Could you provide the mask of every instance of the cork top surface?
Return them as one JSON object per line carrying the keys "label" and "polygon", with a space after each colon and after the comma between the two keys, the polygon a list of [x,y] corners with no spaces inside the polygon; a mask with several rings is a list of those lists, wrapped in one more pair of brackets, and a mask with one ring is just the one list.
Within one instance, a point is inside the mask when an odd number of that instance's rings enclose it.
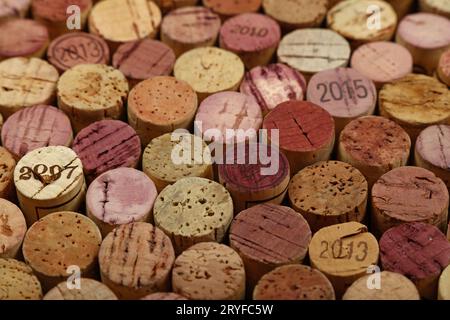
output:
{"label": "cork top surface", "polygon": [[328,0],[298,0],[294,1],[284,0],[263,0],[263,7],[266,14],[283,23],[307,26],[320,25],[326,15],[328,7]]}
{"label": "cork top surface", "polygon": [[26,263],[11,259],[0,259],[0,272],[2,275],[0,278],[0,300],[38,300],[42,299],[42,291],[41,286],[37,278],[33,273],[32,269]]}
{"label": "cork top surface", "polygon": [[68,289],[66,281],[62,282],[52,289],[44,296],[43,300],[117,300],[117,298],[113,292],[105,285],[95,280],[86,278],[80,278],[80,289]]}
{"label": "cork top surface", "polygon": [[6,148],[0,147],[0,190],[5,190],[11,182],[13,180],[15,165],[16,167],[16,162],[11,154],[5,149]]}
{"label": "cork top surface", "polygon": [[89,219],[85,216],[74,212],[57,212],[46,216],[38,221],[30,227],[25,237],[23,245],[23,253],[25,261],[32,266],[34,270],[44,275],[55,277],[63,277],[67,276],[67,267],[74,265],[79,266],[82,271],[93,264],[96,261],[102,239],[98,227]]}
{"label": "cork top surface", "polygon": [[450,298],[450,264],[442,273],[440,277],[439,284],[438,293],[439,299],[444,300],[449,300]]}
{"label": "cork top surface", "polygon": [[171,292],[162,292],[158,293],[154,293],[147,296],[141,299],[142,300],[161,300],[159,301],[166,300],[172,301],[179,300],[188,300],[188,299],[178,294]]}
{"label": "cork top surface", "polygon": [[437,125],[435,126],[431,126],[422,131],[419,136],[416,142],[416,151],[424,160],[437,167],[441,168],[445,170],[450,170],[450,126],[446,125]]}
{"label": "cork top surface", "polygon": [[14,204],[4,199],[0,199],[0,257],[3,257],[9,253],[7,251],[13,248],[21,243],[25,235],[27,228],[25,219],[23,214],[21,210]]}
{"label": "cork top surface", "polygon": [[76,5],[80,8],[81,12],[86,12],[91,8],[92,4],[92,0],[60,0],[56,1],[52,0],[32,0],[32,11],[34,16],[38,18],[44,19],[48,21],[55,22],[65,22],[68,16],[67,13],[67,8],[72,5]]}
{"label": "cork top surface", "polygon": [[211,0],[203,0],[203,5],[222,15],[228,16],[229,15],[237,15],[243,13],[250,12],[254,12],[258,11],[261,5],[262,0],[249,0],[233,1]]}
{"label": "cork top surface", "polygon": [[176,259],[172,275],[172,283],[174,291],[192,300],[226,300],[232,298],[236,299],[245,284],[245,272],[242,260],[234,250],[224,245],[209,242],[196,244],[185,251]]}
{"label": "cork top surface", "polygon": [[442,54],[439,63],[439,72],[446,77],[449,77],[450,79],[450,48],[449,50]]}
{"label": "cork top surface", "polygon": [[31,0],[0,0],[0,18],[7,17],[17,17],[22,13],[20,12],[26,11],[29,7],[31,3]]}

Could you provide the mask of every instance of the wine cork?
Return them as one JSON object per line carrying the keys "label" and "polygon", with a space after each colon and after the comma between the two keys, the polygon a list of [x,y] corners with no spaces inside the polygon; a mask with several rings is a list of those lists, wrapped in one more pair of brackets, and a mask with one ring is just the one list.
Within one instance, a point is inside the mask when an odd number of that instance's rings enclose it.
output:
{"label": "wine cork", "polygon": [[385,84],[399,79],[413,72],[413,59],[411,54],[407,49],[400,45],[392,42],[380,41],[365,44],[361,46],[353,53],[351,61],[351,67],[374,82],[378,88]]}
{"label": "wine cork", "polygon": [[161,27],[161,38],[163,42],[173,49],[177,57],[192,49],[200,47],[214,46],[216,42],[220,29],[221,25],[220,17],[209,9],[199,6],[197,7],[185,7],[172,11],[164,17]]}
{"label": "wine cork", "polygon": [[186,82],[173,77],[161,76],[146,80],[138,84],[130,93],[128,100],[128,119],[129,123],[136,131],[139,136],[143,146],[147,146],[150,141],[155,138],[166,133],[169,133],[177,129],[190,129],[192,125],[198,105],[198,99],[196,94],[192,87]]}
{"label": "wine cork", "polygon": [[170,292],[171,293],[165,292],[162,292],[158,293],[154,293],[147,296],[141,299],[142,300],[155,300],[160,301],[167,300],[171,301],[184,300],[188,300],[188,299],[178,294]]}
{"label": "wine cork", "polygon": [[[343,300],[416,300],[420,300],[419,292],[413,282],[401,274],[387,271],[383,271],[376,275],[367,275],[357,280],[348,288],[343,297]],[[379,288],[373,288],[374,277],[379,277]]]}
{"label": "wine cork", "polygon": [[174,292],[182,295],[191,300],[243,300],[245,296],[245,272],[242,260],[234,250],[224,245],[210,242],[196,244],[185,251],[176,259],[172,275],[172,285]]}
{"label": "wine cork", "polygon": [[200,102],[212,94],[224,91],[235,91],[238,89],[245,72],[244,64],[238,56],[233,53],[218,48],[210,47],[204,47],[191,50],[180,56],[176,62],[174,69],[174,73],[175,77],[188,83],[196,91]]}
{"label": "wine cork", "polygon": [[450,189],[450,126],[441,125],[437,126],[430,126],[420,133],[415,146],[415,165],[429,170],[435,174],[438,177],[443,180],[449,191]]}
{"label": "wine cork", "polygon": [[52,106],[44,105],[39,105],[22,109],[10,116],[5,123],[2,129],[2,145],[18,160],[29,152],[42,147],[53,146],[63,146],[70,147],[73,140],[73,134],[69,118],[60,110]]}
{"label": "wine cork", "polygon": [[[187,177],[198,177],[202,178],[213,179],[213,175],[212,160],[207,145],[201,138],[188,133],[179,137],[168,133],[152,140],[144,150],[142,161],[143,172],[155,183],[158,193],[162,191],[167,186]],[[183,154],[180,155],[180,159],[174,159],[173,154],[177,150],[181,150]],[[199,155],[200,159],[196,156]]]}
{"label": "wine cork", "polygon": [[448,266],[441,274],[438,286],[438,300],[450,300],[450,266]]}
{"label": "wine cork", "polygon": [[132,88],[142,81],[148,79],[158,76],[168,76],[172,73],[176,58],[172,49],[160,41],[149,39],[140,40],[126,43],[119,46],[113,57],[113,66],[124,74],[128,80],[130,88]]}
{"label": "wine cork", "polygon": [[302,74],[289,66],[280,63],[256,67],[246,73],[240,87],[240,92],[254,97],[260,106],[264,116],[266,115],[278,105],[283,102],[291,100],[303,100],[306,96],[306,81]]}
{"label": "wine cork", "polygon": [[317,73],[309,81],[307,92],[307,100],[322,107],[332,115],[335,121],[335,127],[337,137],[347,124],[353,120],[362,116],[372,115],[374,113],[377,101],[377,94],[374,82],[357,71],[351,68],[335,68],[337,69],[328,70]]}
{"label": "wine cork", "polygon": [[415,7],[415,1],[413,0],[386,0],[393,8],[397,14],[397,16],[399,20],[401,19],[412,10],[413,7]]}
{"label": "wine cork", "polygon": [[79,281],[80,289],[76,288],[76,284],[72,283],[62,282],[52,289],[44,296],[43,300],[117,300],[117,298],[113,292],[105,285],[95,280],[86,278],[80,278]]}
{"label": "wine cork", "polygon": [[341,2],[332,8],[327,14],[327,23],[328,27],[345,37],[351,43],[352,47],[357,47],[362,44],[375,41],[390,41],[394,35],[397,25],[398,20],[397,15],[392,6],[387,2],[379,0],[349,0]]}
{"label": "wine cork", "polygon": [[354,221],[361,222],[365,219],[368,194],[368,185],[366,179],[359,170],[346,163],[335,161],[329,161],[325,162],[319,162],[302,170],[294,176],[289,187],[289,198],[292,208],[303,215],[308,222],[313,232],[317,231],[324,227],[340,223]]}
{"label": "wine cork", "polygon": [[209,8],[216,13],[217,13],[224,19],[228,18],[235,15],[252,12],[256,12],[260,10],[262,0],[237,0],[233,1],[211,0],[202,0],[203,6]]}
{"label": "wine cork", "polygon": [[325,18],[328,8],[328,0],[298,0],[294,1],[284,0],[263,0],[263,7],[266,14],[276,20],[282,27],[286,31],[304,28],[320,27]]}
{"label": "wine cork", "polygon": [[99,230],[95,224],[85,216],[74,212],[55,212],[41,219],[31,226],[25,237],[23,245],[23,255],[26,263],[30,265],[36,275],[39,279],[45,291],[49,290],[67,279],[73,270],[79,270],[82,277],[95,278],[97,270],[97,258],[102,238]]}
{"label": "wine cork", "polygon": [[34,222],[51,213],[61,211],[77,211],[84,200],[86,186],[83,174],[83,168],[82,163],[73,150],[66,147],[60,146],[52,146],[33,150],[23,157],[17,164],[14,171],[14,181],[20,206],[30,227]]}
{"label": "wine cork", "polygon": [[419,3],[420,11],[424,12],[433,13],[440,15],[441,15],[450,19],[450,4],[448,1],[444,0],[419,0]]}
{"label": "wine cork", "polygon": [[139,299],[144,297],[151,293],[163,291],[168,291],[170,284],[170,274],[175,258],[174,251],[169,238],[159,229],[147,223],[137,222],[118,227],[105,238],[100,248],[99,259],[102,282],[108,286],[117,296],[120,299]]}
{"label": "wine cork", "polygon": [[32,0],[31,8],[34,19],[45,24],[49,31],[51,39],[53,39],[65,33],[70,32],[69,26],[70,24],[70,16],[75,12],[72,6],[76,6],[79,11],[79,19],[80,27],[77,29],[83,29],[86,24],[87,18],[92,6],[92,0],[60,0],[56,1],[52,0]]}
{"label": "wine cork", "polygon": [[439,61],[438,70],[437,69],[439,79],[448,86],[450,87],[450,49],[449,49],[441,55],[441,57]]}
{"label": "wine cork", "polygon": [[154,206],[154,217],[155,225],[164,231],[171,239],[177,254],[179,254],[194,244],[201,242],[213,241],[222,242],[231,223],[233,218],[233,204],[231,196],[225,188],[216,182],[207,179],[195,177],[181,179],[174,184],[167,187],[159,194]]}
{"label": "wine cork", "polygon": [[0,258],[0,273],[3,275],[0,278],[0,300],[42,300],[42,289],[38,279],[33,273],[32,269],[26,264],[17,260]]}
{"label": "wine cork", "polygon": [[89,183],[104,172],[120,167],[125,167],[136,168],[139,162],[141,153],[141,147],[139,138],[134,129],[124,122],[116,120],[102,120],[94,123],[82,130],[76,137],[73,144],[73,149],[77,154],[83,163],[84,173]]}
{"label": "wine cork", "polygon": [[416,286],[422,298],[429,299],[435,299],[437,294],[439,277],[442,272],[450,263],[450,244],[441,231],[434,226],[424,223],[406,223],[390,229],[384,233],[380,241],[381,261],[382,266],[385,271],[390,271],[402,274],[409,278]]}
{"label": "wine cork", "polygon": [[97,64],[81,64],[73,67],[64,73],[61,77],[57,85],[58,97],[58,105],[61,110],[68,114],[75,132],[79,132],[84,128],[96,121],[107,119],[122,119],[125,114],[124,106],[128,93],[129,88],[125,76],[119,71],[109,66]]}
{"label": "wine cork", "polygon": [[220,31],[220,47],[229,51],[236,53],[242,60],[248,70],[257,66],[267,65],[271,61],[281,39],[281,32],[280,27],[275,20],[265,15],[254,13],[246,13],[229,19],[225,22]]}
{"label": "wine cork", "polygon": [[400,79],[385,85],[380,92],[379,99],[380,114],[393,120],[403,127],[410,136],[414,144],[420,132],[428,126],[438,124],[450,124],[450,92],[445,85],[434,78],[423,75],[414,74],[410,74]]}
{"label": "wine cork", "polygon": [[230,245],[241,257],[245,266],[248,290],[252,290],[256,285],[263,275],[280,266],[290,264],[298,264],[302,263],[306,255],[311,238],[311,231],[305,219],[291,208],[272,204],[262,204],[243,211],[235,218],[230,229]]}
{"label": "wine cork", "polygon": [[450,34],[448,31],[450,28],[450,20],[434,14],[426,13],[417,13],[406,16],[400,23],[396,35],[396,42],[407,48],[412,53],[414,64],[421,67],[430,74],[437,68],[441,54],[450,47]]}
{"label": "wine cork", "polygon": [[253,300],[335,300],[335,293],[332,285],[325,275],[318,270],[308,266],[298,265],[286,265],[278,268],[263,276],[253,292]]}
{"label": "wine cork", "polygon": [[437,177],[432,172],[422,168],[414,167],[401,167],[393,170],[383,175],[374,185],[372,189],[372,212],[372,230],[375,234],[380,236],[390,228],[403,223],[412,222],[424,222],[436,226],[445,233],[447,229],[449,202],[449,195],[446,185]]}
{"label": "wine cork", "polygon": [[81,64],[109,64],[110,58],[110,52],[107,43],[100,37],[84,32],[72,32],[67,34],[59,36],[51,42],[47,52],[47,57],[49,62],[58,69],[59,72],[62,73],[75,66]]}
{"label": "wine cork", "polygon": [[157,5],[152,1],[144,0],[131,0],[127,1],[117,0],[101,1],[94,6],[89,17],[89,32],[105,38],[113,52],[120,44],[131,41],[147,38],[156,38],[162,18],[161,12]]}
{"label": "wine cork", "polygon": [[[290,172],[292,176],[305,167],[319,161],[325,161],[329,159],[334,146],[335,136],[335,128],[334,121],[330,114],[323,109],[313,103],[300,101],[288,101],[279,105],[265,117],[262,128],[268,130],[268,138],[271,143],[278,146],[288,158],[290,165]],[[279,135],[279,142],[272,140],[274,136],[272,130],[277,130]]]}
{"label": "wine cork", "polygon": [[16,199],[16,192],[14,184],[14,171],[16,164],[14,157],[4,148],[0,146],[0,197],[14,202]]}
{"label": "wine cork", "polygon": [[333,285],[337,298],[341,297],[345,291],[353,282],[367,274],[370,267],[377,265],[379,253],[379,248],[376,238],[370,233],[365,225],[355,222],[349,222],[323,228],[313,235],[309,249],[309,255],[311,267],[315,268],[324,273]]}
{"label": "wine cork", "polygon": [[382,117],[373,116],[369,116],[354,120],[347,125],[341,133],[340,138],[338,154],[338,160],[349,163],[360,171],[366,178],[370,190],[373,185],[382,175],[395,168],[403,166],[407,164],[410,153],[411,141],[407,133],[398,125],[394,122]]}
{"label": "wine cork", "polygon": [[346,67],[350,59],[351,51],[349,43],[340,35],[332,30],[324,29],[315,29],[302,29],[294,31],[284,36],[280,43],[277,53],[279,61],[286,64],[299,71],[308,78],[315,73],[322,71],[339,67]]}
{"label": "wine cork", "polygon": [[154,2],[158,5],[162,12],[165,13],[169,12],[178,8],[189,6],[194,6],[197,4],[198,0],[155,0]]}
{"label": "wine cork", "polygon": [[37,58],[12,58],[4,61],[0,62],[0,114],[6,119],[15,112],[23,108],[41,104],[51,104],[55,98],[56,84],[58,80],[58,73],[56,69],[45,61]]}
{"label": "wine cork", "polygon": [[0,21],[12,18],[24,18],[27,14],[28,13],[31,2],[31,0],[0,0]]}
{"label": "wine cork", "polygon": [[23,214],[19,208],[14,204],[2,198],[0,200],[0,258],[17,258],[27,229],[26,222]]}

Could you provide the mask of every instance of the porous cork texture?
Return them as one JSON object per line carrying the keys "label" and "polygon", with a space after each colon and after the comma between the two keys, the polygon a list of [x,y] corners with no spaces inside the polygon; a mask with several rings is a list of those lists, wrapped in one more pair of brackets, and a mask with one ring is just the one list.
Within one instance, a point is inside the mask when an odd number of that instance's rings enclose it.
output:
{"label": "porous cork texture", "polygon": [[171,11],[177,8],[189,6],[194,6],[197,4],[198,0],[154,0],[155,4],[161,9],[163,13],[166,13]]}
{"label": "porous cork texture", "polygon": [[74,287],[75,288],[68,288],[68,284],[66,281],[60,283],[55,287],[45,294],[43,300],[117,300],[117,298],[113,292],[105,285],[95,280],[86,278],[80,278],[79,281],[80,289],[76,288],[77,283],[68,283]]}
{"label": "porous cork texture", "polygon": [[139,222],[119,226],[105,238],[101,246],[99,256],[99,260],[102,282],[106,285],[116,294],[119,299],[128,299],[132,300],[142,298],[152,293],[169,291],[170,285],[170,274],[175,258],[174,250],[169,238],[159,229],[147,223]]}
{"label": "porous cork texture", "polygon": [[14,157],[9,153],[7,149],[0,147],[0,198],[7,199],[11,201],[15,200],[16,196],[15,188],[14,183],[14,171],[16,164]]}
{"label": "porous cork texture", "polygon": [[438,289],[438,300],[450,300],[450,266],[448,266],[442,273],[439,280]]}
{"label": "porous cork texture", "polygon": [[41,285],[37,277],[33,274],[33,270],[25,263],[12,259],[4,259],[0,258],[0,274],[3,274],[0,278],[0,300],[41,300],[43,295]]}
{"label": "porous cork texture", "polygon": [[17,258],[27,229],[26,222],[23,214],[19,208],[14,204],[0,197],[0,258]]}
{"label": "porous cork texture", "polygon": [[203,6],[207,7],[222,16],[223,21],[228,17],[244,13],[253,12],[257,12],[260,8],[263,0],[253,0],[233,1],[211,0],[202,0]]}
{"label": "porous cork texture", "polygon": [[0,3],[0,20],[11,18],[19,18],[19,17],[23,18],[27,15],[31,2],[31,0],[2,0]]}
{"label": "porous cork texture", "polygon": [[229,193],[224,187],[217,183],[207,179],[195,177],[180,180],[164,189],[157,198],[154,208],[154,217],[155,225],[163,230],[171,239],[177,254],[179,254],[194,244],[200,242],[222,242],[231,223],[233,218],[233,202]]}
{"label": "porous cork texture", "polygon": [[210,242],[205,242],[194,245],[185,251],[176,259],[172,273],[172,285],[174,292],[182,295],[191,300],[243,300],[245,296],[245,272],[243,262],[237,253],[232,249],[224,245]]}
{"label": "porous cork texture", "polygon": [[160,292],[158,293],[154,293],[147,296],[143,298],[141,298],[141,300],[145,300],[162,301],[166,300],[168,301],[187,300],[189,300],[181,295],[171,292]]}

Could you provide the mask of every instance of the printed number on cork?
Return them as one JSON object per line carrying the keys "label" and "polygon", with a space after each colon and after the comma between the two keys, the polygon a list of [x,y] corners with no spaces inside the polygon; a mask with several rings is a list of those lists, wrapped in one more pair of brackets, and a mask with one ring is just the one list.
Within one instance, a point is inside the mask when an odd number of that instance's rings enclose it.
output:
{"label": "printed number on cork", "polygon": [[85,44],[81,43],[77,45],[71,45],[67,48],[59,47],[57,50],[59,55],[59,59],[64,62],[69,62],[70,60],[74,60],[89,61],[88,57],[94,58],[98,58],[104,55],[103,54],[98,45],[98,44],[93,41],[90,41]]}
{"label": "printed number on cork", "polygon": [[323,241],[321,243],[322,250],[319,258],[327,259],[331,257],[330,256],[334,259],[346,259],[351,260],[353,257],[356,261],[363,262],[367,257],[369,248],[367,242],[364,241],[360,241],[356,243],[353,241],[348,242],[345,246],[348,250],[346,250],[348,254],[344,256],[344,247],[342,239],[338,239],[333,242]]}
{"label": "printed number on cork", "polygon": [[229,31],[232,33],[238,33],[242,35],[249,35],[253,37],[259,37],[263,38],[267,36],[269,32],[270,31],[266,28],[262,28],[252,27],[237,24],[233,26],[233,28]]}
{"label": "printed number on cork", "polygon": [[334,81],[327,83],[321,83],[317,84],[317,90],[324,90],[320,99],[321,102],[329,102],[333,100],[340,100],[344,99],[346,95],[344,94],[343,87],[345,87],[347,92],[350,99],[354,99],[356,94],[356,97],[362,99],[368,97],[368,92],[367,88],[363,84],[364,80],[360,79],[356,80],[353,80],[353,87],[348,80],[343,82],[343,86],[340,86],[338,82]]}
{"label": "printed number on cork", "polygon": [[[26,166],[22,167],[20,170],[21,175],[19,176],[19,180],[25,180],[25,181],[29,180],[33,177],[34,179],[39,180],[43,179],[45,180],[47,179],[51,181],[55,181],[61,178],[63,172],[68,170],[67,179],[71,179],[73,173],[79,166],[68,166],[63,168],[58,165],[54,165],[50,167],[44,164],[36,164],[33,168]],[[41,176],[47,173],[51,176]]]}

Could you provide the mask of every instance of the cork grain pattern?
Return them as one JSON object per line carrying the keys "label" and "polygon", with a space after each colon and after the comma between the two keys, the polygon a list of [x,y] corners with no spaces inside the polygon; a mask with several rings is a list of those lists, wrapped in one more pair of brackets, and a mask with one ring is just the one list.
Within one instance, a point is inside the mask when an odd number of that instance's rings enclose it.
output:
{"label": "cork grain pattern", "polygon": [[90,279],[86,278],[81,278],[80,283],[81,289],[68,289],[67,282],[62,282],[52,289],[44,296],[43,300],[78,300],[76,301],[85,300],[117,300],[117,298],[113,292],[105,285],[95,280]]}
{"label": "cork grain pattern", "polygon": [[11,259],[0,259],[0,273],[3,275],[0,278],[0,300],[42,300],[42,289],[38,279],[33,273],[32,269],[26,263]]}
{"label": "cork grain pattern", "polygon": [[25,235],[27,228],[24,216],[21,210],[14,204],[4,199],[0,199],[0,258],[16,258],[17,255]]}
{"label": "cork grain pattern", "polygon": [[328,0],[263,0],[263,7],[266,14],[272,17],[283,25],[287,26],[291,29],[296,28],[319,27],[326,15],[328,7]]}
{"label": "cork grain pattern", "polygon": [[0,197],[3,198],[9,199],[14,196],[14,171],[16,164],[16,162],[11,154],[4,148],[0,146]]}

